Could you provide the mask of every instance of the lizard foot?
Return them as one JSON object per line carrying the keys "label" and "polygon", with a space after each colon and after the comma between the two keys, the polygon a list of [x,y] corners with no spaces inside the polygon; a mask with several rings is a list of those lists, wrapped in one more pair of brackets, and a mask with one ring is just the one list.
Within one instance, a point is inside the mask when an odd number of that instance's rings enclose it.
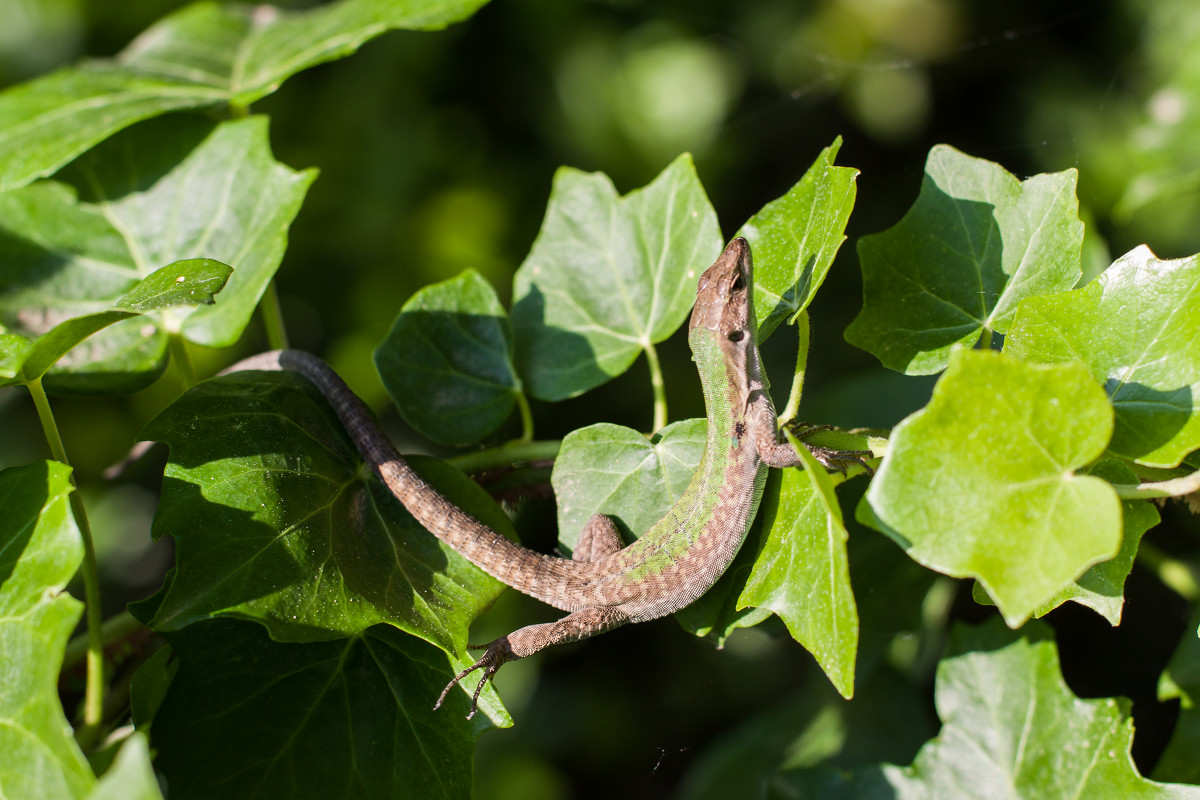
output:
{"label": "lizard foot", "polygon": [[874,455],[871,450],[841,450],[807,443],[805,439],[812,434],[821,431],[834,430],[835,426],[827,424],[819,425],[794,420],[786,424],[787,428],[804,444],[817,461],[830,470],[845,474],[851,466],[860,465],[869,476],[875,472],[867,461]]}
{"label": "lizard foot", "polygon": [[451,690],[468,675],[477,670],[482,670],[483,674],[472,696],[471,706],[466,718],[471,719],[477,711],[478,698],[487,683],[504,663],[516,658],[509,645],[507,637],[501,637],[486,645],[468,645],[469,649],[485,649],[484,654],[472,665],[454,677],[441,693],[433,708],[435,711],[439,709]]}

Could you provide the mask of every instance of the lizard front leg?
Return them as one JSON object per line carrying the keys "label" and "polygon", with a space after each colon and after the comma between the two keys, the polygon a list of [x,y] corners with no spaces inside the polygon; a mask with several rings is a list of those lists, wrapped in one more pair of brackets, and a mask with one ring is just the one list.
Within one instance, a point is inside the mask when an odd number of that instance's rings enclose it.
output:
{"label": "lizard front leg", "polygon": [[555,622],[527,626],[477,649],[485,649],[484,655],[470,667],[462,671],[445,687],[434,707],[434,711],[439,708],[453,687],[469,674],[477,670],[482,670],[483,674],[472,696],[471,707],[466,719],[472,718],[477,710],[478,697],[486,684],[504,663],[528,656],[550,646],[575,641],[605,632],[628,622],[630,618],[616,607],[598,606],[580,609]]}

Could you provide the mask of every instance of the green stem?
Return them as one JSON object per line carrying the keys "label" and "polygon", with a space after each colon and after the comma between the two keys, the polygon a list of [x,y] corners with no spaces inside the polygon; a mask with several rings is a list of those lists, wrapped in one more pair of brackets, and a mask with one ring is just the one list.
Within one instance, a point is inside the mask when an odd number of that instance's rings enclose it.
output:
{"label": "green stem", "polygon": [[654,414],[651,433],[656,433],[667,424],[668,414],[663,377],[660,362],[653,344],[647,343],[645,350],[650,376],[654,401]]}
{"label": "green stem", "polygon": [[1114,484],[1113,487],[1119,497],[1126,500],[1177,497],[1200,491],[1200,470],[1184,476],[1163,481],[1134,484]]}
{"label": "green stem", "polygon": [[183,382],[185,390],[195,385],[197,381],[195,368],[187,349],[186,341],[181,334],[173,333],[168,336],[169,345],[172,356]]}
{"label": "green stem", "polygon": [[474,473],[502,467],[507,467],[517,463],[541,462],[553,460],[557,455],[561,446],[561,441],[523,441],[517,440],[497,447],[461,455],[448,459],[447,462],[463,472]]}
{"label": "green stem", "polygon": [[284,324],[283,317],[276,283],[273,278],[269,283],[267,289],[259,303],[259,307],[262,318],[269,347],[274,350],[288,348],[288,338]]}
{"label": "green stem", "polygon": [[[102,625],[102,647],[108,647],[113,643],[126,637],[144,625],[127,611],[123,611],[104,621]],[[64,670],[72,667],[85,657],[88,651],[90,634],[86,632],[72,638],[67,645],[64,656],[63,666]]]}
{"label": "green stem", "polygon": [[783,412],[779,417],[780,421],[784,423],[795,419],[798,414],[806,371],[806,366],[810,340],[810,326],[807,311],[803,310],[797,315],[796,324],[799,341],[795,371],[788,400]]}
{"label": "green stem", "polygon": [[[70,506],[83,543],[84,553],[82,568],[85,592],[87,635],[87,673],[82,726],[76,732],[77,741],[85,751],[97,740],[103,718],[104,696],[104,672],[102,626],[98,564],[94,542],[83,501],[73,473],[70,480],[76,489],[69,494]],[[53,457],[66,466],[70,464],[47,398],[39,378],[27,384]]]}
{"label": "green stem", "polygon": [[516,396],[516,400],[521,419],[522,427],[522,433],[518,441],[525,443],[533,441],[533,420],[531,411],[528,400],[523,392],[518,392]]}
{"label": "green stem", "polygon": [[1194,570],[1186,563],[1170,556],[1152,543],[1142,540],[1138,546],[1137,561],[1153,571],[1162,583],[1189,602],[1194,602],[1200,598],[1200,583]]}

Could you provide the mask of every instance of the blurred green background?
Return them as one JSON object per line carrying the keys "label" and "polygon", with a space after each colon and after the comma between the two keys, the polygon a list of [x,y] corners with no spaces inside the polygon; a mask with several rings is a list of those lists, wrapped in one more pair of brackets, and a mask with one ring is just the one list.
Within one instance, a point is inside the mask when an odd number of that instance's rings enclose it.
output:
{"label": "blurred green background", "polygon": [[[663,0],[495,0],[467,22],[438,33],[394,33],[372,41],[354,56],[301,73],[251,110],[269,115],[275,157],[292,167],[321,170],[291,231],[290,245],[277,279],[292,345],[323,354],[379,412],[405,450],[427,450],[388,409],[370,357],[401,305],[418,288],[473,266],[509,300],[512,277],[538,230],[556,166],[608,172],[623,193],[646,183],[680,151],[691,151],[726,235],[797,180],[823,147],[842,135],[841,163],[862,170],[846,245],[811,311],[814,333],[803,418],[846,425],[889,425],[923,404],[932,382],[889,374],[840,335],[862,303],[854,240],[895,223],[916,196],[927,151],[939,141],[999,163],[1019,176],[1078,168],[1088,276],[1141,242],[1166,259],[1200,251],[1200,4],[1192,0],[1053,0],[1036,3],[981,3],[970,0]],[[720,653],[663,620],[506,668],[498,684],[519,723],[514,731],[490,734],[481,743],[477,784],[479,797],[657,797],[711,782],[689,772],[694,758],[719,741],[752,741],[733,728],[754,713],[776,707],[791,688],[824,682],[802,649],[771,631],[747,633]],[[122,402],[59,400],[60,423],[92,506],[113,610],[156,587],[170,559],[169,546],[148,547],[155,464],[102,491],[98,472],[123,454],[142,424],[179,391],[170,373],[159,385]],[[1076,654],[1063,653],[1068,679],[1077,693],[1132,696],[1140,733],[1134,751],[1147,771],[1169,732],[1173,713],[1153,702],[1153,683],[1182,629],[1184,611],[1175,597],[1134,571],[1125,626],[1115,631],[1089,612],[1064,608],[1053,620]],[[185,4],[174,0],[0,0],[0,86],[16,83],[83,57],[110,57],[159,17]],[[539,438],[555,438],[582,424],[605,420],[645,429],[651,422],[650,394],[644,366],[584,397],[553,406],[534,403]],[[0,394],[0,467],[46,456],[28,398],[12,390]],[[702,414],[698,385],[682,337],[662,346],[672,419]],[[474,639],[549,616],[529,601],[506,595]],[[778,386],[786,387],[794,342],[776,335],[764,355]],[[1117,652],[1135,647],[1149,667],[1110,663],[1102,676],[1087,667],[1088,654]],[[910,737],[929,733],[927,705],[885,756],[903,760]],[[253,337],[233,353],[194,354],[208,372],[264,345]],[[553,509],[524,508],[522,525],[545,540]],[[851,539],[873,552],[872,534],[855,530]],[[1194,525],[1167,508],[1167,525]],[[880,582],[903,567],[880,567]]]}

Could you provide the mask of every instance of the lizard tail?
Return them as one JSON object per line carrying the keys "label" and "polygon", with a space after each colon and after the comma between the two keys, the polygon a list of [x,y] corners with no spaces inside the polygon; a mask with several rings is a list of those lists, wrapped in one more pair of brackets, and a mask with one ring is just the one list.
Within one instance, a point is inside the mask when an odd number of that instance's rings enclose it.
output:
{"label": "lizard tail", "polygon": [[566,599],[577,595],[581,582],[586,582],[589,564],[546,555],[526,549],[499,534],[461,510],[426,482],[412,469],[378,427],[367,408],[328,364],[312,354],[294,350],[276,350],[249,357],[225,369],[221,374],[243,371],[290,371],[302,375],[315,385],[335,411],[365,461],[418,522],[437,537],[486,572],[517,590],[565,610],[573,610],[575,605]]}

